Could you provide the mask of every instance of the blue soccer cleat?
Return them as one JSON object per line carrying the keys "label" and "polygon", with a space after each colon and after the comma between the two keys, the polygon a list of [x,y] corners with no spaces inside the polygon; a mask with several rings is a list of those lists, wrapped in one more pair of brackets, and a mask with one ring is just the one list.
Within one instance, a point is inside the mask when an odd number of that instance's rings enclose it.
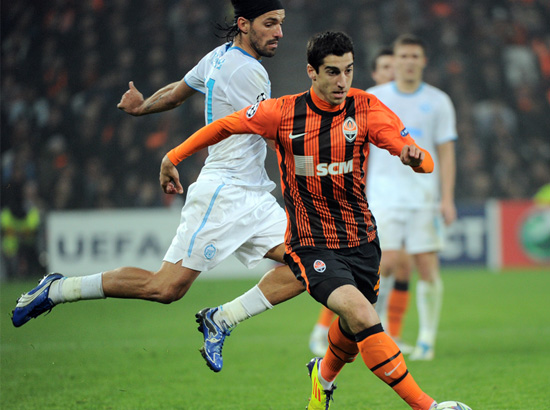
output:
{"label": "blue soccer cleat", "polygon": [[226,336],[229,336],[231,331],[217,325],[213,319],[213,315],[219,308],[204,308],[196,314],[196,321],[199,325],[198,330],[204,335],[204,345],[200,350],[201,353],[209,368],[215,372],[221,371],[223,365],[222,350]]}
{"label": "blue soccer cleat", "polygon": [[12,313],[12,322],[15,327],[19,327],[26,323],[31,319],[37,317],[43,313],[51,311],[55,305],[48,296],[50,287],[53,281],[64,278],[64,276],[58,273],[52,273],[45,276],[34,289],[29,292],[22,295],[18,300],[15,308]]}

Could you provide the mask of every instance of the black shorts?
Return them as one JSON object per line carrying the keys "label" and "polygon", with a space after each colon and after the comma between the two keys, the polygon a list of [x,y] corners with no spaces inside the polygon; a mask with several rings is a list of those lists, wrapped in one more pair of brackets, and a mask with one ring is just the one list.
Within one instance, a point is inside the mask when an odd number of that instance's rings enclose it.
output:
{"label": "black shorts", "polygon": [[297,278],[302,282],[314,299],[326,306],[328,297],[336,288],[348,284],[355,286],[372,304],[376,303],[378,297],[379,283],[379,270],[381,253],[378,238],[374,240],[354,248],[330,250],[311,247],[301,247],[289,254],[284,255],[285,260]]}

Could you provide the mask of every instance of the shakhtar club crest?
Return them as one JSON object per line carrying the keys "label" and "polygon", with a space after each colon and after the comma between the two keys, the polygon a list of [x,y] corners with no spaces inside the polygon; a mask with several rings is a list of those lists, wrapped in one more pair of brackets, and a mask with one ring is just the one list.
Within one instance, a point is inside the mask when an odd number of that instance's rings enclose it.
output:
{"label": "shakhtar club crest", "polygon": [[358,129],[357,125],[355,121],[352,117],[347,117],[344,122],[343,125],[343,132],[345,137],[347,141],[352,142],[354,141],[357,135]]}
{"label": "shakhtar club crest", "polygon": [[326,264],[321,260],[316,260],[313,266],[316,271],[322,273],[320,272],[324,272],[326,269]]}

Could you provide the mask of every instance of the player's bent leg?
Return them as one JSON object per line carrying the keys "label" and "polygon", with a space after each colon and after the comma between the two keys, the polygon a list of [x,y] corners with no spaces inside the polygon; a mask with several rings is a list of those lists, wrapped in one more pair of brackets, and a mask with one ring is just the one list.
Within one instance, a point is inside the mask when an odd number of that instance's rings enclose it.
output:
{"label": "player's bent leg", "polygon": [[49,311],[58,304],[82,300],[101,299],[107,297],[129,298],[149,300],[164,303],[169,303],[181,298],[187,291],[200,272],[185,268],[178,264],[163,262],[160,271],[154,272],[132,267],[125,267],[100,273],[85,276],[67,277],[57,273],[47,275],[40,281],[38,286],[19,298],[12,315],[12,321],[15,327],[21,326],[31,319]]}
{"label": "player's bent leg", "polygon": [[415,410],[429,410],[435,401],[422,391],[409,373],[402,354],[393,340],[384,332],[374,308],[358,289],[350,285],[344,285],[333,291],[328,298],[328,306],[340,315],[340,322],[343,330],[349,334],[353,334],[363,360],[370,370],[390,387]]}
{"label": "player's bent leg", "polygon": [[[257,315],[271,308],[275,305],[281,303],[302,293],[305,289],[302,283],[297,279],[288,266],[284,264],[268,271],[261,279],[256,286],[232,301],[221,305],[213,318],[219,326],[224,326],[231,329],[241,322],[249,318]],[[263,256],[270,258],[276,261],[282,261],[282,256],[284,253],[284,245],[280,244],[272,249]]]}
{"label": "player's bent leg", "polygon": [[347,284],[339,287],[331,292],[327,300],[327,306],[340,317],[340,324],[343,330],[349,334],[355,334],[366,328],[380,324],[379,318],[373,306],[355,286]]}
{"label": "player's bent leg", "polygon": [[140,299],[159,302],[166,304],[179,300],[183,297],[200,273],[199,271],[193,270],[182,266],[181,262],[175,263],[164,261],[158,271],[154,272],[139,268],[131,267],[124,267],[109,271],[104,272],[102,278],[103,290],[106,297],[127,298]]}
{"label": "player's bent leg", "polygon": [[258,284],[258,286],[264,296],[272,305],[276,305],[297,296],[305,291],[305,288],[301,281],[299,281],[291,270],[286,264],[275,268],[266,273],[261,279]]}

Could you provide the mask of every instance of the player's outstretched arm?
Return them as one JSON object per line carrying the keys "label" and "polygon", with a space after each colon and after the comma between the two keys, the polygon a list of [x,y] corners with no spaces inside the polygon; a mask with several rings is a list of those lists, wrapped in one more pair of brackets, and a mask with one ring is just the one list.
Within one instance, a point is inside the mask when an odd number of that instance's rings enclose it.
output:
{"label": "player's outstretched arm", "polygon": [[153,95],[144,100],[143,94],[137,89],[132,81],[129,82],[129,89],[123,95],[117,107],[131,115],[138,116],[170,110],[182,104],[187,99],[197,91],[187,85],[183,79],[179,81],[169,84],[155,92]]}
{"label": "player's outstretched arm", "polygon": [[422,149],[414,144],[409,145],[405,145],[402,149],[400,156],[401,161],[405,165],[411,166],[415,172],[424,173],[429,173],[433,172],[434,166],[433,159],[428,151]]}

